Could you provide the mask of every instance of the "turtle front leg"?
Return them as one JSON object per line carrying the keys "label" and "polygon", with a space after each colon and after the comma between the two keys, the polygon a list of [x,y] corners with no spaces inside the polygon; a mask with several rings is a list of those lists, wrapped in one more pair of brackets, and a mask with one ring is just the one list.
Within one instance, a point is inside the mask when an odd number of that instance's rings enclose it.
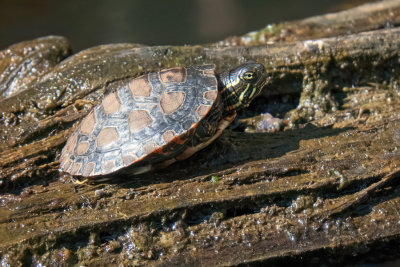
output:
{"label": "turtle front leg", "polygon": [[174,158],[179,161],[183,160],[191,156],[198,151],[201,150],[206,147],[213,142],[221,135],[225,128],[227,128],[232,122],[235,118],[236,116],[236,112],[231,115],[223,118],[219,123],[217,127],[217,129],[214,135],[209,140],[194,147],[190,147],[186,149],[183,153],[176,157]]}
{"label": "turtle front leg", "polygon": [[217,139],[228,126],[232,123],[236,116],[236,111],[235,113],[229,116],[223,118],[219,123],[217,127],[217,129],[214,135],[209,140],[194,147],[189,147],[181,154],[176,157],[171,159],[151,166],[151,170],[156,170],[164,168],[176,162],[176,161],[180,161],[188,158],[198,151],[199,151],[206,147]]}

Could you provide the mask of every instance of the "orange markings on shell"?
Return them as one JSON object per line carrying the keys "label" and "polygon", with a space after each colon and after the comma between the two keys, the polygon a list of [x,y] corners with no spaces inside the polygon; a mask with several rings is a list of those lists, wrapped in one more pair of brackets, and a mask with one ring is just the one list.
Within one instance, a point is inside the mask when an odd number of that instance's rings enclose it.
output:
{"label": "orange markings on shell", "polygon": [[66,171],[70,168],[72,162],[68,157],[66,160],[61,163],[61,166],[65,172]]}
{"label": "orange markings on shell", "polygon": [[129,122],[130,132],[135,133],[139,132],[148,126],[153,122],[153,120],[147,110],[132,110],[129,115],[128,124]]}
{"label": "orange markings on shell", "polygon": [[183,134],[184,135],[176,136],[173,140],[173,142],[177,144],[185,144],[188,138],[188,135],[189,137],[197,126],[197,124],[193,124],[195,125],[192,125],[192,129]]}
{"label": "orange markings on shell", "polygon": [[206,115],[209,111],[211,107],[210,105],[201,105],[197,108],[196,113],[201,117],[202,117]]}
{"label": "orange markings on shell", "polygon": [[163,83],[172,83],[185,82],[187,76],[186,69],[184,68],[178,67],[180,68],[173,68],[160,71],[160,78]]}
{"label": "orange markings on shell", "polygon": [[173,113],[179,109],[183,104],[185,100],[185,93],[183,92],[165,92],[162,96],[160,101],[160,105],[164,113],[168,115]]}
{"label": "orange markings on shell", "polygon": [[76,149],[76,154],[81,155],[85,154],[88,150],[89,146],[89,142],[85,141],[80,143],[79,143]]}
{"label": "orange markings on shell", "polygon": [[96,164],[94,162],[90,162],[86,164],[83,170],[82,175],[85,176],[90,176],[92,173],[94,169]]}
{"label": "orange markings on shell", "polygon": [[116,113],[120,110],[121,106],[121,102],[117,92],[115,92],[108,95],[103,99],[102,103],[105,113],[110,114]]}
{"label": "orange markings on shell", "polygon": [[86,134],[86,135],[90,134],[93,130],[95,126],[95,121],[96,123],[94,111],[91,111],[82,121],[80,125],[80,131],[82,134]]}
{"label": "orange markings on shell", "polygon": [[102,165],[103,169],[107,172],[110,172],[115,169],[116,165],[115,166],[115,161],[113,160],[105,162]]}
{"label": "orange markings on shell", "polygon": [[106,146],[115,142],[119,139],[119,135],[117,131],[114,127],[105,127],[107,128],[103,128],[99,134],[96,141],[98,147],[102,147]]}
{"label": "orange markings on shell", "polygon": [[210,70],[210,69],[206,70],[201,71],[203,72],[203,75],[213,75],[214,77],[215,73],[213,69]]}
{"label": "orange markings on shell", "polygon": [[173,139],[176,135],[176,132],[172,130],[169,130],[164,133],[162,135],[163,140],[167,143]]}
{"label": "orange markings on shell", "polygon": [[63,152],[63,154],[66,153],[72,154],[76,145],[77,141],[77,134],[73,134],[68,140]]}
{"label": "orange markings on shell", "polygon": [[136,155],[130,154],[126,154],[122,156],[123,164],[126,165],[124,166],[129,165],[137,160],[137,159]]}
{"label": "orange markings on shell", "polygon": [[78,174],[79,171],[82,166],[82,164],[80,163],[75,162],[72,167],[70,173],[73,175]]}
{"label": "orange markings on shell", "polygon": [[211,90],[213,91],[208,91],[204,93],[204,98],[209,101],[215,101],[218,95],[218,91],[216,90]]}
{"label": "orange markings on shell", "polygon": [[64,152],[64,149],[61,153],[61,155],[59,159],[60,165],[62,168],[64,164],[67,157],[71,156],[70,155],[69,153]]}
{"label": "orange markings on shell", "polygon": [[152,87],[149,81],[148,80],[148,75],[144,75],[133,80],[129,83],[129,88],[131,92],[134,97],[149,97],[152,89]]}
{"label": "orange markings on shell", "polygon": [[144,154],[149,154],[154,151],[158,149],[160,147],[154,142],[150,142],[148,143],[143,146],[143,150]]}

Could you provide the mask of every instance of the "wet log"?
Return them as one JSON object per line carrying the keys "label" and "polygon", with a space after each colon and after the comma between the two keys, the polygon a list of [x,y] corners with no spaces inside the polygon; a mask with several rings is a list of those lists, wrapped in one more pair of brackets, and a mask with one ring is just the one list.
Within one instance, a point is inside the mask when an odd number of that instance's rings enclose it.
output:
{"label": "wet log", "polygon": [[[147,47],[131,44],[108,45],[92,48],[67,58],[24,85],[24,90],[0,100],[1,123],[0,128],[0,255],[2,264],[87,265],[190,265],[287,264],[300,261],[307,264],[368,263],[381,262],[399,258],[398,248],[400,231],[399,216],[400,203],[399,190],[400,100],[399,82],[400,72],[400,28],[380,29],[381,23],[371,21],[368,33],[356,25],[353,34],[287,43],[283,42],[258,46],[223,46]],[[143,73],[170,66],[215,63],[219,71],[233,66],[249,58],[265,64],[269,77],[262,94],[247,111],[242,112],[241,119],[214,143],[190,158],[158,172],[140,175],[132,179],[119,178],[106,183],[74,185],[69,177],[58,172],[58,159],[60,150],[78,122],[102,96],[124,82]],[[255,116],[266,111],[283,120],[285,127],[280,131],[268,132],[264,126],[269,123],[264,115]],[[395,10],[394,1],[384,1],[374,5],[382,13]],[[375,15],[370,5],[346,11],[356,17],[366,7]],[[400,20],[397,15],[392,17],[393,21]]]}
{"label": "wet log", "polygon": [[359,33],[366,31],[395,27],[400,24],[400,3],[396,0],[387,0],[385,1],[373,2],[340,12],[311,17],[307,19],[300,20],[268,25],[263,29],[249,33],[243,36],[235,37],[229,37],[217,44],[219,45],[229,45],[227,46],[242,45],[251,46],[274,42],[289,42],[302,40],[322,38]]}

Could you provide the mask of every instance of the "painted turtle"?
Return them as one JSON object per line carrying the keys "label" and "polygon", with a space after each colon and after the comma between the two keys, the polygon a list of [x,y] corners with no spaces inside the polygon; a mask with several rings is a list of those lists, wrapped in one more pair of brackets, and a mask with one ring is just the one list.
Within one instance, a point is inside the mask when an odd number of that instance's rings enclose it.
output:
{"label": "painted turtle", "polygon": [[122,174],[134,175],[165,167],[178,160],[186,159],[197,151],[202,149],[219,137],[222,132],[235,118],[237,110],[247,106],[261,90],[266,80],[266,75],[263,65],[249,61],[232,70],[216,76],[214,65],[208,65],[189,67],[178,67],[147,74],[131,80],[117,90],[105,96],[101,103],[94,108],[83,120],[77,129],[69,138],[61,153],[60,162],[61,170],[75,176],[90,178],[99,178]]}

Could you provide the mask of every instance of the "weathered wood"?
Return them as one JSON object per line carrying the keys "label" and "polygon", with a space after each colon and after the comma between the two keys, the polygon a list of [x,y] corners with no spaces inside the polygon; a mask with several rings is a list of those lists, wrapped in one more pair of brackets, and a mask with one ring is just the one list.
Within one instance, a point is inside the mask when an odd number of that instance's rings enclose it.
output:
{"label": "weathered wood", "polygon": [[[277,264],[302,261],[306,263],[368,263],[398,258],[400,199],[399,195],[400,95],[399,90],[400,28],[393,28],[322,39],[253,47],[143,47],[127,44],[96,47],[73,56],[57,65],[30,88],[0,102],[0,110],[2,118],[0,152],[0,256],[3,264],[88,265],[122,264],[127,265],[233,265],[251,263]],[[266,66],[270,78],[261,98],[257,100],[253,109],[261,109],[266,106],[287,121],[285,130],[272,133],[263,132],[253,133],[228,130],[212,145],[183,162],[179,162],[162,171],[142,175],[135,178],[114,180],[107,184],[73,185],[70,178],[59,174],[57,157],[64,142],[75,126],[103,94],[131,77],[163,67],[215,62],[219,70],[235,65],[244,59],[255,59]]]}
{"label": "weathered wood", "polygon": [[236,37],[230,37],[218,43],[218,45],[224,45],[231,46],[235,45],[248,46],[261,45],[276,42],[289,42],[302,40],[323,38],[336,36],[353,34],[367,31],[394,27],[400,24],[400,3],[396,0],[386,0],[366,4],[352,9],[346,10],[340,12],[316,16],[301,20],[267,25],[264,29],[246,34],[247,35]]}
{"label": "weathered wood", "polygon": [[50,37],[39,38],[29,41],[19,43],[11,46],[7,49],[0,52],[0,98],[8,97],[31,86],[36,82],[38,78],[42,76],[62,60],[71,54],[71,49],[68,41],[66,38],[58,36],[48,36]]}

